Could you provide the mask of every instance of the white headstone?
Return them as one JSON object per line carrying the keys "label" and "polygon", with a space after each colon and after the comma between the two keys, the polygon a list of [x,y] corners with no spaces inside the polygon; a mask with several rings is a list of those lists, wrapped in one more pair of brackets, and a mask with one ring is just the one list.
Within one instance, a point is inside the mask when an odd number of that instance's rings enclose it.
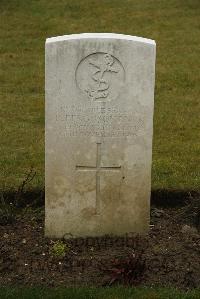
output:
{"label": "white headstone", "polygon": [[80,34],[49,38],[46,42],[46,176],[46,236],[53,237],[62,237],[68,234],[75,237],[82,236],[98,236],[106,234],[120,235],[132,232],[147,232],[149,225],[152,147],[155,64],[155,41],[143,38],[118,34],[100,34]]}

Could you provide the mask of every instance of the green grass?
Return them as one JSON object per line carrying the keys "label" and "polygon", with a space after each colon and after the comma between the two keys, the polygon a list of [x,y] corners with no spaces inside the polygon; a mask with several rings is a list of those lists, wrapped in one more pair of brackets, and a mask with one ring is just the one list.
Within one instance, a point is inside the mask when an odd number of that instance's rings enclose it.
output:
{"label": "green grass", "polygon": [[153,155],[152,189],[200,190],[200,62],[200,4],[199,0],[71,0],[61,0],[57,1],[49,0],[0,0],[0,33],[1,37],[0,54],[1,63],[0,72],[0,143],[0,189],[16,188],[23,179],[26,172],[33,166],[37,174],[30,187],[40,187],[44,185],[44,48],[45,38],[58,35],[85,32],[114,32],[135,35],[155,39],[157,43],[157,55]]}
{"label": "green grass", "polygon": [[143,288],[124,288],[79,288],[57,289],[46,289],[34,288],[30,289],[16,288],[0,288],[0,295],[1,299],[36,299],[40,298],[51,299],[55,298],[56,299],[66,298],[73,299],[134,299],[132,298],[141,299],[200,299],[200,290],[195,290],[186,292],[180,291],[173,289],[165,289]]}

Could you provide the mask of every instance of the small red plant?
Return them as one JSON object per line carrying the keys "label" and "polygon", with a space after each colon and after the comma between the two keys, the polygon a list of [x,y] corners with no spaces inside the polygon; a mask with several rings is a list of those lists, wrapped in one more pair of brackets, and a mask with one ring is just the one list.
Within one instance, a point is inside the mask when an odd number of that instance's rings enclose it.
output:
{"label": "small red plant", "polygon": [[121,283],[127,285],[135,285],[139,283],[142,279],[146,268],[146,264],[145,260],[143,256],[143,252],[136,253],[132,252],[131,254],[126,257],[118,258],[115,259],[111,261],[111,268],[107,269],[108,270],[104,269],[104,271],[108,272],[110,277],[109,285],[111,285],[115,283]]}

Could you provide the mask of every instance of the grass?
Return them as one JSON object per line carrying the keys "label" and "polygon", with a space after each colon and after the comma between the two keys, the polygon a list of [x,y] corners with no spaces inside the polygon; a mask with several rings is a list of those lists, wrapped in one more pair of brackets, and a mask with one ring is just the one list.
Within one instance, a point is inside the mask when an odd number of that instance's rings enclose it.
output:
{"label": "grass", "polygon": [[40,298],[51,299],[55,298],[56,299],[66,298],[73,299],[131,299],[135,298],[140,299],[200,299],[200,290],[196,290],[185,292],[174,289],[165,289],[143,288],[124,288],[79,288],[57,289],[43,289],[37,288],[27,289],[19,288],[21,289],[9,288],[0,288],[0,295],[2,299],[35,299]]}
{"label": "grass", "polygon": [[200,95],[200,4],[199,0],[87,0],[61,0],[57,1],[47,0],[14,0],[10,1],[0,0],[0,32],[1,38],[0,55],[1,59],[0,76],[0,138],[1,142],[0,153],[0,189],[6,190],[19,185],[32,165],[37,173],[29,188],[41,188],[44,184],[44,45],[46,37],[83,32],[115,32],[140,36],[155,39],[157,43],[157,56],[155,102],[152,185],[153,190],[159,189],[200,190],[200,123],[199,119],[200,103],[199,99]]}

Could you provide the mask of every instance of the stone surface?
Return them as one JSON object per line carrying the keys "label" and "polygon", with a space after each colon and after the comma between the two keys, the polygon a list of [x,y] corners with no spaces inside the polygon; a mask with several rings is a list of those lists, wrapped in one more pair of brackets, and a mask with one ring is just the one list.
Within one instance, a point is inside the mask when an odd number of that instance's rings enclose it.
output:
{"label": "stone surface", "polygon": [[45,168],[46,192],[46,236],[52,237],[75,236],[97,236],[107,234],[113,234],[120,235],[132,232],[146,232],[149,227],[152,147],[155,62],[155,42],[151,40],[142,38],[117,34],[80,34],[49,38],[46,42],[46,164]]}

